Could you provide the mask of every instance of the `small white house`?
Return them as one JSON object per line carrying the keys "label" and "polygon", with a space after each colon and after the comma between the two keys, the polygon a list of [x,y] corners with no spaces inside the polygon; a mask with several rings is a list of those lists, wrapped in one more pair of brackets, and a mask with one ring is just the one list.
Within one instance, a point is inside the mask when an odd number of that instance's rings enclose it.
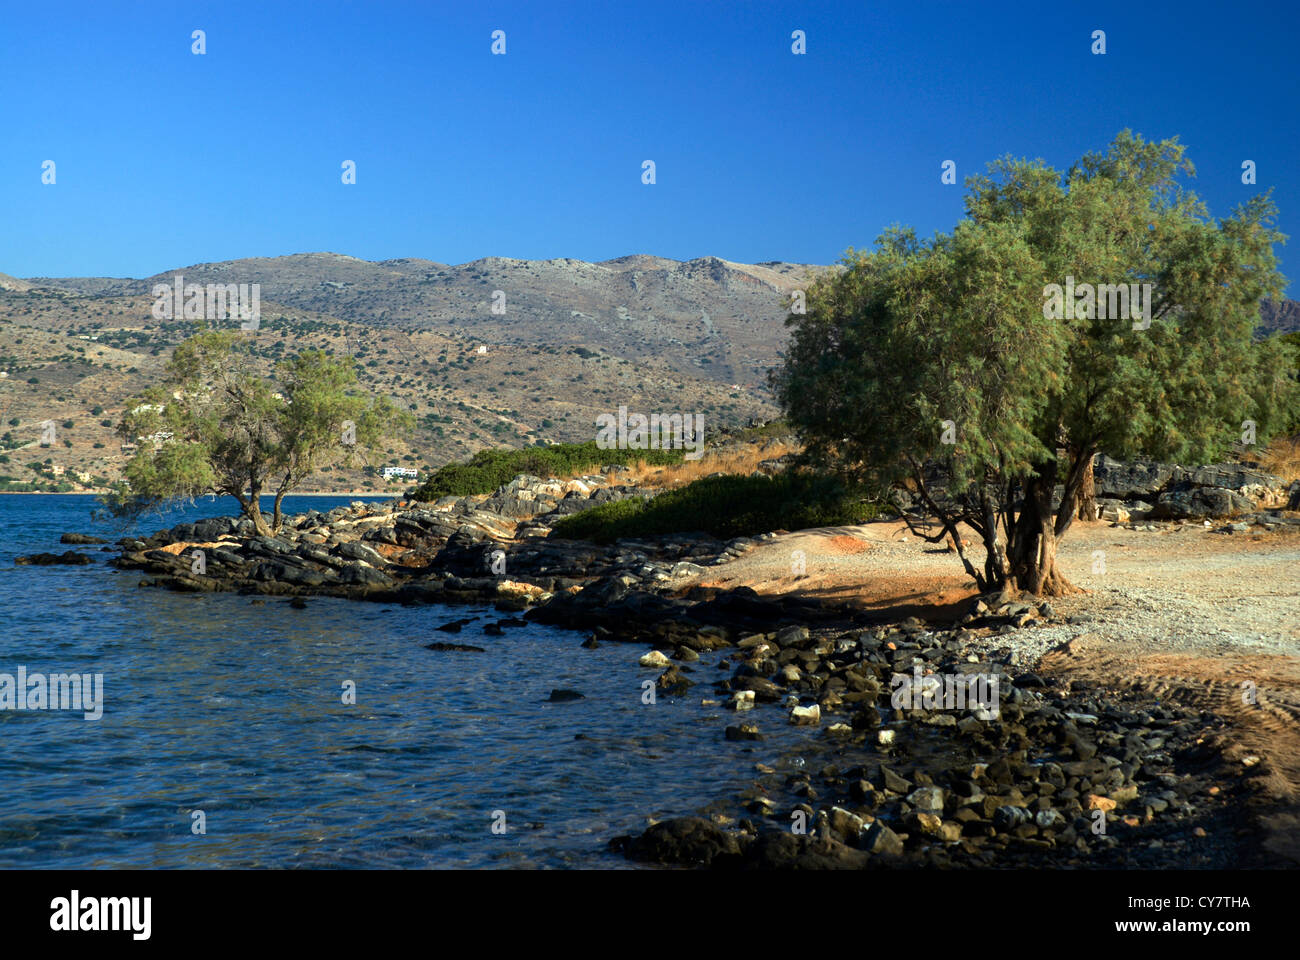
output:
{"label": "small white house", "polygon": [[389,466],[385,466],[382,471],[383,479],[390,480],[395,478],[410,479],[416,479],[418,476],[418,470],[413,468],[408,468]]}

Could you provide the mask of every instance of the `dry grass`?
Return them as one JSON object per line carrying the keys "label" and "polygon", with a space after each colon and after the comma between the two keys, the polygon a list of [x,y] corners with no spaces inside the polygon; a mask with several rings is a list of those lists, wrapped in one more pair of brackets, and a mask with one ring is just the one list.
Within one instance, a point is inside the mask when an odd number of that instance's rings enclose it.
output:
{"label": "dry grass", "polygon": [[1300,479],[1300,436],[1288,438],[1275,438],[1259,457],[1263,469],[1290,482]]}
{"label": "dry grass", "polygon": [[706,452],[700,459],[669,465],[652,465],[640,460],[629,464],[633,477],[638,481],[655,487],[667,489],[681,486],[715,473],[734,474],[747,476],[756,471],[761,461],[778,458],[786,454],[799,452],[801,448],[777,442],[768,441],[749,445],[739,449],[731,448],[715,453]]}

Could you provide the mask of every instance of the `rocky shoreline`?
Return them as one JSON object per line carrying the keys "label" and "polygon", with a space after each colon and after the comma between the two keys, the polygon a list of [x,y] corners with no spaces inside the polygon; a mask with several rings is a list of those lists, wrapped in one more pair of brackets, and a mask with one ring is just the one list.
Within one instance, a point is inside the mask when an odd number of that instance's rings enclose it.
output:
{"label": "rocky shoreline", "polygon": [[[1228,724],[1218,717],[1130,692],[1062,683],[1009,668],[986,655],[992,638],[1052,621],[1050,609],[1019,604],[985,614],[969,613],[963,626],[936,629],[913,619],[894,628],[791,628],[741,639],[738,650],[720,661],[731,675],[713,685],[718,705],[737,712],[723,737],[757,756],[764,725],[813,722],[820,729],[797,754],[772,763],[755,762],[755,785],[704,816],[664,820],[637,836],[615,838],[611,848],[641,862],[718,868],[1009,867],[1240,867],[1258,855],[1239,834],[1262,768],[1224,760],[1217,744]],[[894,677],[910,675],[917,665],[929,676],[992,675],[999,679],[999,710],[894,708]]]}
{"label": "rocky shoreline", "polygon": [[[882,622],[858,611],[793,597],[685,586],[685,581],[741,555],[772,534],[726,541],[691,533],[602,545],[549,538],[553,521],[594,505],[653,492],[621,481],[622,467],[564,482],[521,476],[488,496],[351,505],[290,517],[277,537],[256,537],[248,519],[214,519],[179,525],[142,540],[120,540],[114,567],[142,572],[141,586],[186,591],[229,591],[294,598],[295,605],[319,595],[395,603],[488,604],[530,620],[583,631],[587,647],[610,641],[643,643],[652,649],[640,660],[659,697],[695,697],[718,713],[719,749],[759,753],[767,723],[807,725],[808,741],[798,755],[754,763],[755,785],[738,797],[722,798],[705,815],[658,822],[639,835],[614,838],[609,848],[641,863],[722,868],[783,867],[1240,866],[1258,856],[1243,825],[1263,765],[1226,761],[1216,746],[1226,720],[1138,693],[1045,679],[1004,649],[1006,635],[1066,622],[1046,603],[974,604],[958,623]],[[997,678],[998,707],[897,706],[892,694],[900,676]],[[1217,502],[1222,498],[1169,472],[1102,465],[1098,472],[1098,494],[1114,493]],[[1226,473],[1253,490],[1226,489],[1235,524],[1299,523],[1279,506],[1295,492]],[[485,652],[473,645],[435,642],[429,647],[457,655]]]}

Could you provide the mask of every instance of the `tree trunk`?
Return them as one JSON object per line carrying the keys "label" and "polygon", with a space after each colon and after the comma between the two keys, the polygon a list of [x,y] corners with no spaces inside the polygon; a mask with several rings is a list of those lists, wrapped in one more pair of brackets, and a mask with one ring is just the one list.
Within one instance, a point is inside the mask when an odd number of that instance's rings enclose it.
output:
{"label": "tree trunk", "polygon": [[253,482],[250,486],[250,495],[245,510],[247,517],[253,521],[255,532],[260,536],[271,537],[275,535],[267,525],[260,509],[261,483]]}
{"label": "tree trunk", "polygon": [[1090,522],[1095,521],[1098,515],[1096,502],[1093,466],[1094,456],[1088,456],[1085,466],[1078,496],[1077,517],[1080,521]]}
{"label": "tree trunk", "polygon": [[1057,539],[1055,532],[1055,520],[1051,507],[1054,471],[1050,465],[1042,465],[1037,475],[1026,482],[1023,507],[1009,538],[1008,555],[1010,566],[1010,583],[1017,589],[1036,596],[1057,596],[1075,592],[1075,588],[1058,572],[1056,565]]}
{"label": "tree trunk", "polygon": [[282,501],[287,491],[283,487],[276,492],[274,500],[272,530],[277,536],[281,529],[283,521],[282,510]]}

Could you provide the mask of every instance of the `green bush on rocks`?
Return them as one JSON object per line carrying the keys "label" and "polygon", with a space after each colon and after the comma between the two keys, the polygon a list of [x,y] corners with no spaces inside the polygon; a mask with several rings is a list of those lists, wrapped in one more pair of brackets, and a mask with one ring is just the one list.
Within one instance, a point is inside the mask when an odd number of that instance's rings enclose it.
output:
{"label": "green bush on rocks", "polygon": [[878,516],[883,507],[859,490],[849,490],[829,476],[790,472],[773,477],[728,475],[707,477],[650,499],[636,498],[608,503],[557,521],[551,534],[558,538],[607,543],[623,538],[699,531],[721,538],[753,535],[780,529],[792,530],[814,527],[864,523]]}
{"label": "green bush on rocks", "polygon": [[492,492],[521,473],[543,477],[566,477],[613,465],[624,465],[642,460],[653,465],[680,463],[683,458],[684,450],[652,450],[602,449],[592,441],[582,444],[558,444],[546,447],[522,449],[487,449],[479,451],[466,463],[452,463],[441,468],[413,493],[413,500],[430,501],[445,496],[464,496]]}

